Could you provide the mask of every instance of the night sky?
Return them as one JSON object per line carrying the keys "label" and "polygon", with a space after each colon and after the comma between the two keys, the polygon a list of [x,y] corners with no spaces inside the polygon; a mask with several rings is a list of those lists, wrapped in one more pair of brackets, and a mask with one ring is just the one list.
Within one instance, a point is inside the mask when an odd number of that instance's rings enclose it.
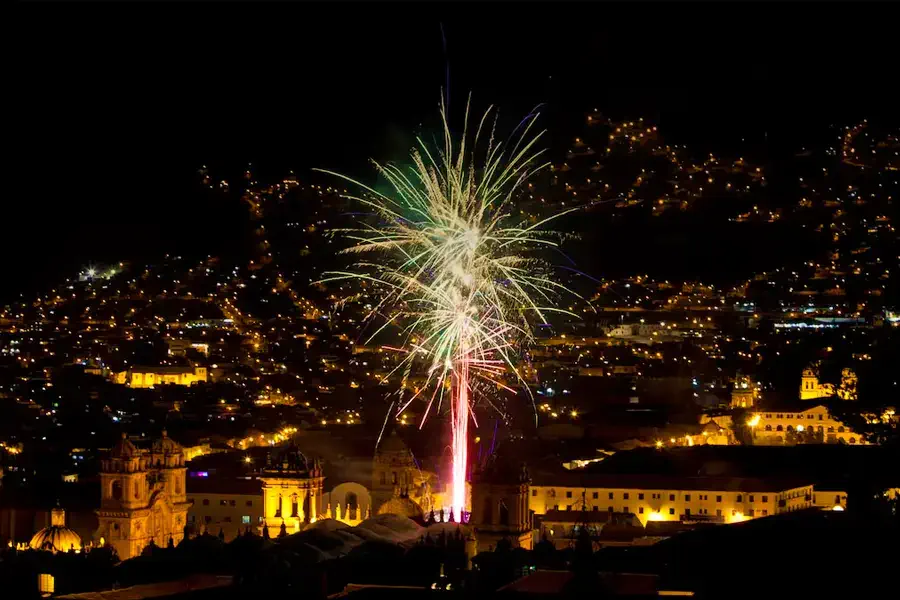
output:
{"label": "night sky", "polygon": [[213,204],[196,196],[195,173],[203,163],[232,173],[252,162],[262,178],[294,170],[302,181],[314,166],[337,168],[366,177],[366,157],[401,158],[412,144],[411,132],[435,126],[441,88],[448,85],[451,111],[461,111],[470,90],[479,110],[492,102],[511,120],[543,102],[544,124],[552,130],[551,142],[565,142],[585,111],[595,107],[614,117],[648,117],[659,123],[667,139],[722,151],[740,137],[756,139],[769,153],[790,152],[811,132],[821,136],[828,123],[844,124],[860,118],[885,119],[895,109],[896,49],[891,20],[872,6],[847,19],[840,7],[803,5],[673,6],[504,5],[394,6],[379,10],[366,5],[199,5],[18,6],[13,35],[11,102],[12,194],[6,194],[0,230],[4,274],[3,297],[45,289],[86,262],[151,256],[169,251],[196,250],[197,239],[227,243],[228,232]]}

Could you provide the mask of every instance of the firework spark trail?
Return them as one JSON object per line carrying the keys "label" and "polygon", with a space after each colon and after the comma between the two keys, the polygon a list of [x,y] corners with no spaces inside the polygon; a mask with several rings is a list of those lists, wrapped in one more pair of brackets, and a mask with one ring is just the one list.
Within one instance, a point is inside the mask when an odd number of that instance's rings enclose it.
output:
{"label": "firework spark trail", "polygon": [[[340,230],[354,245],[343,252],[356,255],[380,253],[380,261],[358,261],[351,270],[325,273],[320,283],[353,280],[376,287],[383,296],[367,317],[383,316],[384,320],[368,341],[390,326],[400,327],[407,354],[387,377],[402,373],[401,396],[396,405],[398,415],[419,399],[426,404],[421,423],[433,412],[441,409],[448,388],[452,433],[452,510],[458,519],[465,508],[468,423],[473,419],[472,378],[512,391],[501,379],[506,375],[529,391],[515,364],[515,347],[533,340],[529,319],[546,323],[546,315],[555,312],[578,316],[554,307],[554,299],[561,293],[573,293],[550,277],[546,263],[522,253],[542,247],[556,249],[564,235],[540,229],[551,220],[576,209],[564,210],[542,220],[514,217],[514,201],[529,177],[548,164],[536,163],[544,151],[533,149],[542,134],[531,134],[537,114],[533,112],[520,123],[510,149],[495,140],[490,108],[479,120],[474,137],[470,140],[468,105],[462,136],[457,140],[451,135],[445,108],[442,104],[443,148],[432,149],[419,139],[419,149],[411,152],[412,168],[374,163],[393,191],[386,195],[338,173],[323,171],[351,182],[365,192],[351,197],[377,214],[379,223],[361,222],[359,228]],[[408,398],[402,397],[416,360],[426,362],[427,382]]]}

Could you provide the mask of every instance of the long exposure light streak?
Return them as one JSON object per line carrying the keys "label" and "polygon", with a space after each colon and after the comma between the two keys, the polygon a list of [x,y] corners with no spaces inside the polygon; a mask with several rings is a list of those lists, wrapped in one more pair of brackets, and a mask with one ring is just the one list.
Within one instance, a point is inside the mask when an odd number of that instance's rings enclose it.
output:
{"label": "long exposure light streak", "polygon": [[[569,313],[554,306],[556,296],[569,290],[550,277],[548,264],[526,253],[542,247],[556,248],[564,235],[542,229],[548,222],[575,209],[561,210],[541,220],[517,210],[515,202],[528,178],[548,164],[538,162],[544,151],[534,149],[542,134],[531,134],[537,115],[532,112],[516,129],[520,134],[505,144],[495,139],[496,118],[491,118],[491,108],[483,114],[470,140],[468,106],[462,135],[457,140],[451,133],[446,112],[442,104],[443,148],[432,148],[418,138],[418,148],[411,152],[412,167],[373,163],[392,190],[385,194],[336,172],[321,170],[351,182],[364,192],[350,197],[373,210],[378,222],[363,221],[358,228],[340,230],[354,244],[343,252],[351,254],[379,253],[378,260],[359,261],[348,270],[324,273],[321,283],[352,280],[377,288],[382,297],[368,317],[382,316],[384,321],[369,338],[392,326],[400,328],[407,354],[391,374],[403,373],[397,415],[418,399],[425,405],[420,425],[448,399],[452,431],[451,510],[458,521],[466,508],[467,432],[470,418],[477,425],[473,410],[474,384],[479,381],[514,392],[508,382],[528,390],[515,362],[515,349],[533,340],[530,321],[545,322],[549,312]],[[427,373],[426,383],[406,398],[402,398],[411,370],[420,367]]]}

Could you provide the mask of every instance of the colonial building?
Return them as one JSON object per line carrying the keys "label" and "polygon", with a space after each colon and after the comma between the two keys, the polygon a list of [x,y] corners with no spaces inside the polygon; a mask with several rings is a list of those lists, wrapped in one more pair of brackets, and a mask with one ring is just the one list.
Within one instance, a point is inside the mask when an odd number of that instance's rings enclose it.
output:
{"label": "colonial building", "polygon": [[263,520],[262,528],[266,528],[270,537],[276,537],[283,530],[289,534],[302,530],[306,524],[316,521],[323,492],[324,475],[317,459],[311,462],[292,444],[275,457],[270,454],[268,464],[263,468],[259,478],[262,482]]}
{"label": "colonial building", "polygon": [[168,437],[164,430],[161,439],[154,441],[149,451],[139,449],[129,441],[124,433],[120,441],[111,449],[108,458],[101,461],[101,503],[98,512],[99,526],[96,538],[102,537],[115,548],[122,561],[138,555],[152,542],[163,547],[171,540],[176,544],[182,539],[189,505],[186,495],[184,455],[181,446]]}
{"label": "colonial building", "polygon": [[65,511],[57,507],[51,511],[51,524],[37,532],[29,542],[29,547],[35,550],[45,550],[53,552],[80,552],[83,547],[81,538],[76,532],[66,526],[66,518]]}
{"label": "colonial building", "polygon": [[379,446],[374,455],[372,471],[371,497],[373,513],[381,514],[380,507],[401,493],[419,506],[423,514],[443,507],[443,494],[437,490],[437,476],[433,473],[421,470],[417,464],[411,451],[394,430]]}
{"label": "colonial building", "polygon": [[506,540],[514,547],[529,549],[533,547],[532,520],[528,505],[530,477],[524,466],[517,467],[509,463],[494,459],[485,467],[474,474],[471,488],[472,500],[469,524],[475,531],[478,552],[484,551],[496,546],[502,540]]}
{"label": "colonial building", "polygon": [[645,525],[649,521],[701,521],[713,523],[729,523],[813,506],[813,486],[804,482],[730,477],[674,477],[661,475],[568,473],[530,487],[529,508],[536,514],[542,515],[555,510],[567,511],[581,510],[585,503],[588,510],[633,514]]}
{"label": "colonial building", "polygon": [[841,384],[837,388],[832,384],[819,382],[816,366],[812,365],[803,370],[800,388],[800,400],[811,400],[836,396],[844,400],[857,400],[857,377],[853,370],[846,368],[842,370]]}
{"label": "colonial building", "polygon": [[774,410],[754,413],[754,443],[767,444],[779,444],[792,441],[790,437],[800,441],[813,435],[818,442],[831,443],[842,442],[850,444],[867,444],[862,436],[831,415],[826,405],[819,403],[803,410]]}
{"label": "colonial building", "polygon": [[751,378],[744,375],[738,374],[735,379],[731,395],[730,407],[735,408],[751,408],[757,405],[759,397],[759,392],[757,384]]}
{"label": "colonial building", "polygon": [[188,481],[188,500],[191,504],[188,513],[188,523],[192,531],[197,534],[205,532],[216,535],[221,531],[227,542],[249,529],[256,532],[263,523],[263,506],[262,483],[259,479],[219,478],[215,477],[190,477]]}
{"label": "colonial building", "polygon": [[113,382],[136,388],[151,388],[157,385],[164,385],[169,384],[189,386],[199,382],[206,382],[208,377],[207,368],[203,367],[189,366],[185,367],[179,366],[163,366],[143,367],[135,366],[128,370],[113,374]]}

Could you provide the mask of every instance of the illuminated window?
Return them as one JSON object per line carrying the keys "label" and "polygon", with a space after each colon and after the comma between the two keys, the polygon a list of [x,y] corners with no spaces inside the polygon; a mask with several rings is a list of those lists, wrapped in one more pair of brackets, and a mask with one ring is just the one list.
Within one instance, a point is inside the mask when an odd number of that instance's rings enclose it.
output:
{"label": "illuminated window", "polygon": [[244,515],[241,517],[242,523],[242,524],[246,525],[250,524],[251,520],[251,517],[248,515]]}

